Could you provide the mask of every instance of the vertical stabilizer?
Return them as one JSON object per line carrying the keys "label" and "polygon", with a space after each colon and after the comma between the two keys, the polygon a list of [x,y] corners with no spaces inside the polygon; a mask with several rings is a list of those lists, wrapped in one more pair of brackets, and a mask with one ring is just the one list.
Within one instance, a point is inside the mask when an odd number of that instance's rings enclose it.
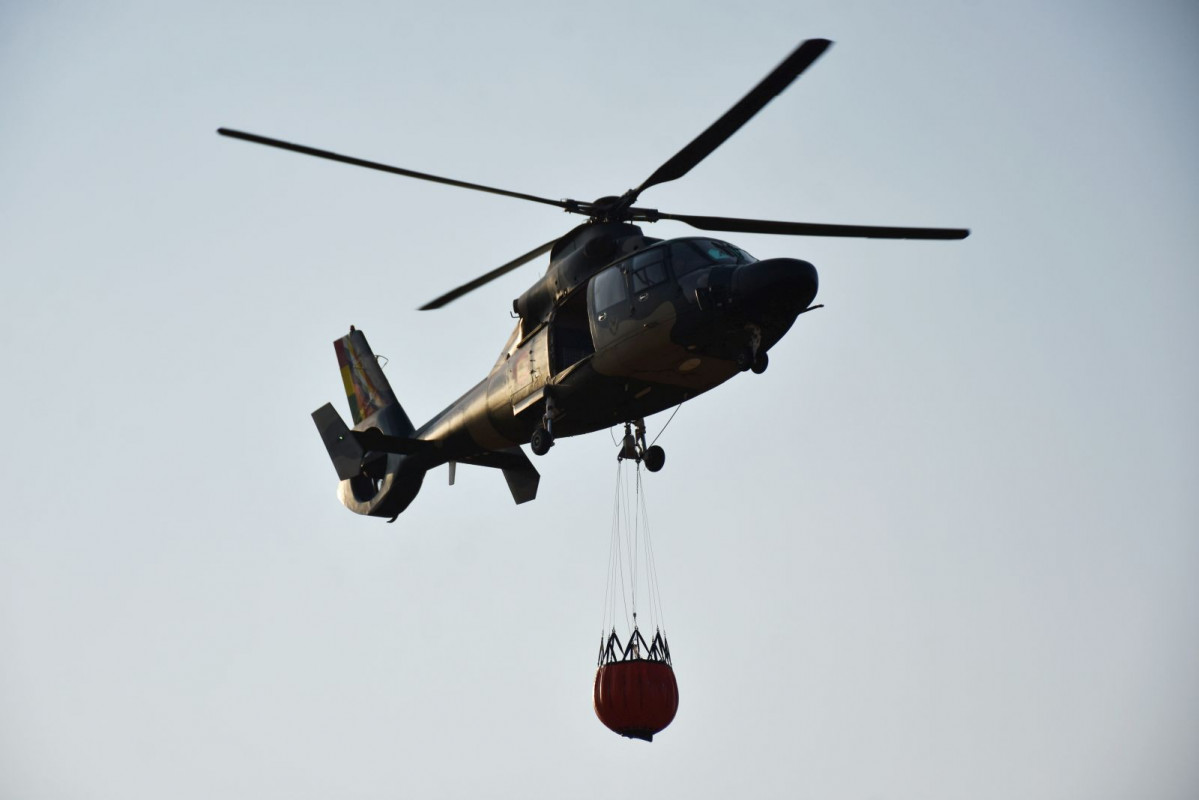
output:
{"label": "vertical stabilizer", "polygon": [[356,513],[393,519],[410,504],[420,489],[427,467],[427,460],[417,451],[427,443],[409,439],[414,431],[413,425],[397,399],[363,333],[351,327],[349,334],[336,340],[334,345],[343,382],[353,417],[353,431],[344,423],[332,405],[327,404],[313,413],[312,417],[340,480],[338,494],[342,503]]}
{"label": "vertical stabilizer", "polygon": [[[351,328],[350,333],[334,342],[335,349],[344,386],[355,426],[385,409],[392,410],[389,414],[392,430],[384,430],[389,434],[402,436],[410,434],[414,429],[403,411],[362,331]],[[395,418],[397,409],[402,420]]]}

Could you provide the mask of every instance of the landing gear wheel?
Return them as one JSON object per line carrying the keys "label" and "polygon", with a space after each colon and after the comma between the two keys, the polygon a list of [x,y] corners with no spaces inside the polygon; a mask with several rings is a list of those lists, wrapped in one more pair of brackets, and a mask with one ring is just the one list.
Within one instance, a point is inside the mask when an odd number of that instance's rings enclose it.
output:
{"label": "landing gear wheel", "polygon": [[756,374],[761,374],[765,372],[768,366],[769,362],[768,356],[766,352],[759,352],[753,360],[751,367],[752,371]]}
{"label": "landing gear wheel", "polygon": [[542,456],[546,454],[553,445],[554,441],[552,434],[543,427],[538,427],[533,433],[530,442],[531,449],[535,455]]}
{"label": "landing gear wheel", "polygon": [[662,447],[655,445],[646,449],[642,457],[643,462],[646,468],[650,472],[658,472],[663,468],[665,461],[665,453]]}

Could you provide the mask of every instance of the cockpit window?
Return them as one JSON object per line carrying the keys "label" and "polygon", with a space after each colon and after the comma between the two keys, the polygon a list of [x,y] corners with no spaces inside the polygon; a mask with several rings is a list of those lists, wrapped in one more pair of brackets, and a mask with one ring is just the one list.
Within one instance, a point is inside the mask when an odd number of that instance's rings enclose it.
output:
{"label": "cockpit window", "polygon": [[713,241],[708,241],[705,246],[701,245],[706,255],[715,263],[722,263],[735,264],[739,258],[731,249]]}
{"label": "cockpit window", "polygon": [[698,269],[714,265],[739,265],[753,262],[755,259],[743,250],[727,243],[703,238],[693,238],[674,242],[671,246],[672,265],[677,277]]}
{"label": "cockpit window", "polygon": [[744,250],[738,247],[730,245],[724,245],[731,249],[740,256],[741,260],[739,263],[751,263],[758,260]]}
{"label": "cockpit window", "polygon": [[594,307],[597,312],[605,310],[628,299],[628,295],[623,273],[619,267],[612,267],[597,274],[592,281],[592,286]]}
{"label": "cockpit window", "polygon": [[631,276],[632,292],[638,293],[667,281],[667,275],[665,261],[665,249],[660,247],[634,255],[631,261]]}
{"label": "cockpit window", "polygon": [[715,240],[707,240],[706,245],[706,254],[717,263],[738,265],[753,262],[755,259],[743,250],[727,243]]}
{"label": "cockpit window", "polygon": [[710,265],[710,261],[705,254],[690,241],[680,241],[670,245],[672,266],[676,276],[682,276],[696,270]]}

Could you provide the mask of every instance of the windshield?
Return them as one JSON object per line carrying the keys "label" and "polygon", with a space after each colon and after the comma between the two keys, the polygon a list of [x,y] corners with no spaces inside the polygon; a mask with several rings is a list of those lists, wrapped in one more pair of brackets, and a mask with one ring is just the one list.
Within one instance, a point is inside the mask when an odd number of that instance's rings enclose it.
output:
{"label": "windshield", "polygon": [[742,249],[722,241],[698,237],[674,241],[671,245],[672,264],[676,275],[683,275],[697,269],[714,265],[726,265],[735,266],[750,263],[756,260]]}

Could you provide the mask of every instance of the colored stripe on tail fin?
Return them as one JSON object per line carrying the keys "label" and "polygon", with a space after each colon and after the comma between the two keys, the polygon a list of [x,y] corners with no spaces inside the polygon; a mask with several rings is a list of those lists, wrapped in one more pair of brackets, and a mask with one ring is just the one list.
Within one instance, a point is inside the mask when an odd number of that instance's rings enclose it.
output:
{"label": "colored stripe on tail fin", "polygon": [[386,407],[399,404],[385,376],[363,333],[351,327],[351,333],[333,342],[346,392],[355,425]]}

